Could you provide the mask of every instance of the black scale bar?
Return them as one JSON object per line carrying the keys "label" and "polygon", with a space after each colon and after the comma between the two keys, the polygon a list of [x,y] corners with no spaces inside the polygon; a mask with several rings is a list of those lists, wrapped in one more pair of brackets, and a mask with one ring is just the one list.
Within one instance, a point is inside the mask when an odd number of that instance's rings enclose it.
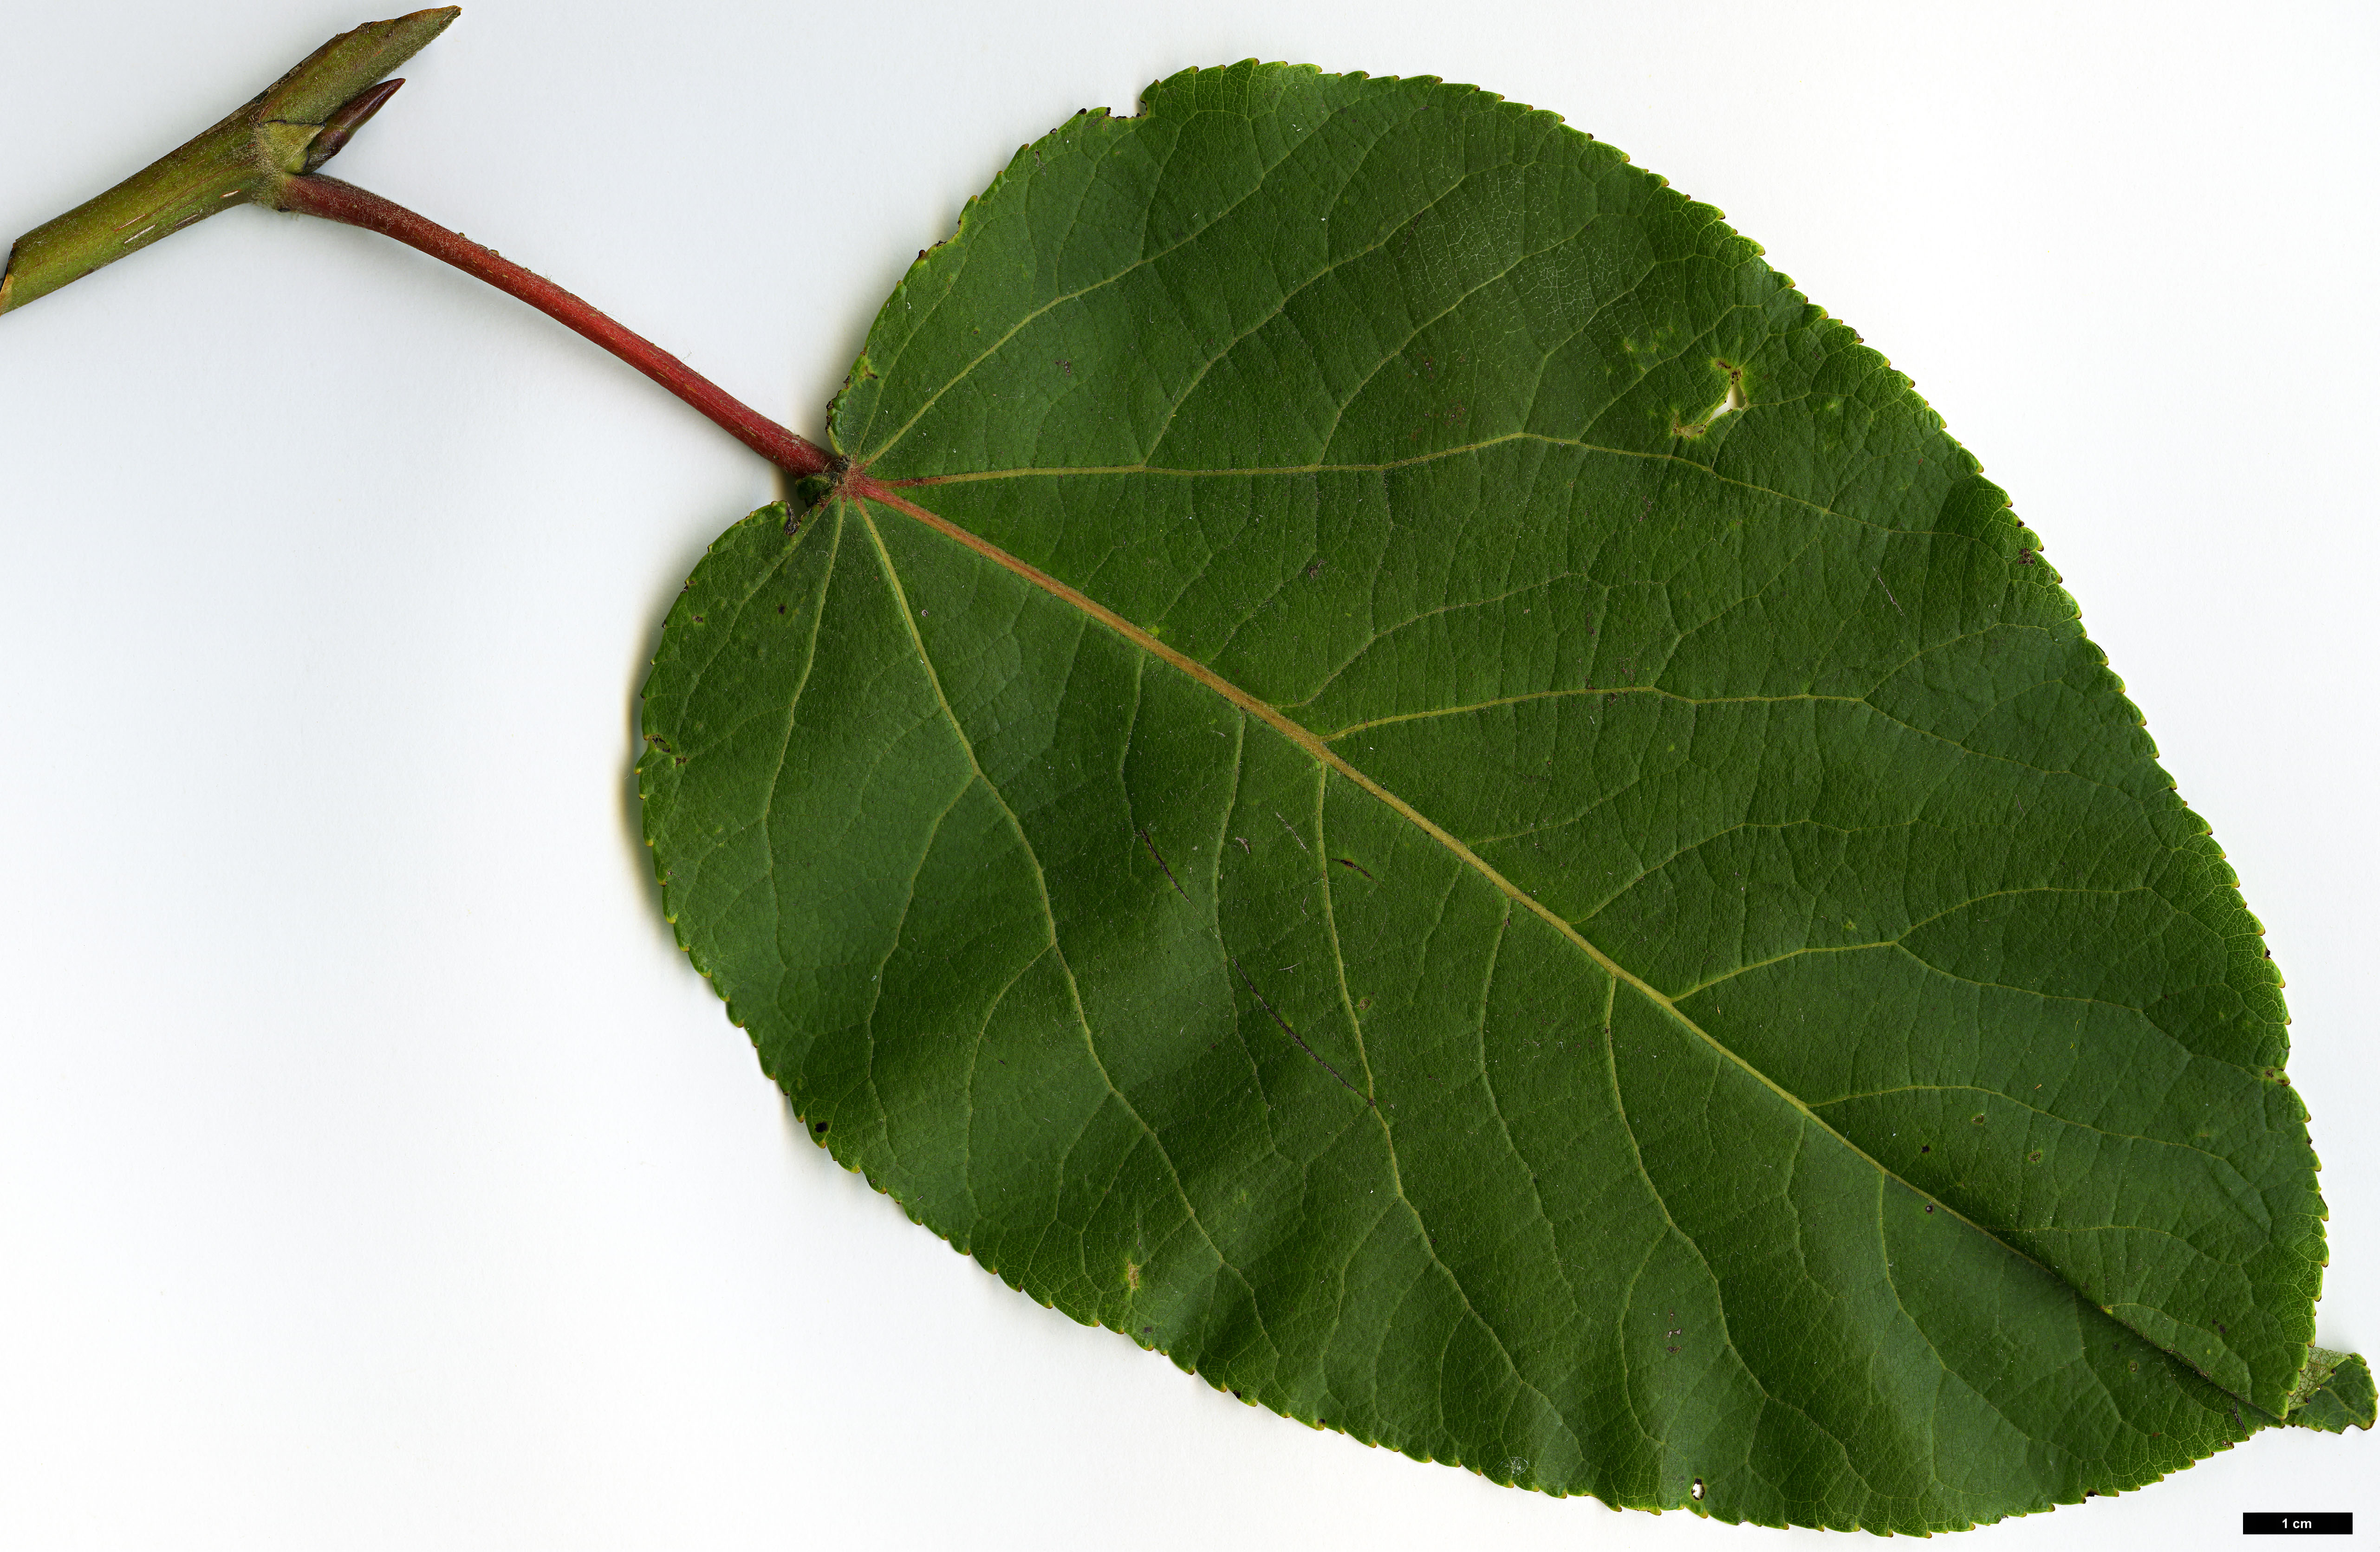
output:
{"label": "black scale bar", "polygon": [[2351,1534],[2353,1516],[2351,1512],[2242,1512],[2242,1534]]}

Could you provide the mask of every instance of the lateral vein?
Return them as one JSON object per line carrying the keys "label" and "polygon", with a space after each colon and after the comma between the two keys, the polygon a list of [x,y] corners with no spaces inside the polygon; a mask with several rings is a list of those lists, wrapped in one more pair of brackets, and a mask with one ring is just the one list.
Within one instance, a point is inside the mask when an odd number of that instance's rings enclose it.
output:
{"label": "lateral vein", "polygon": [[1517,904],[1533,913],[1616,981],[1625,983],[1685,1031],[1701,1040],[1880,1174],[1890,1178],[2012,1255],[2035,1266],[2088,1302],[2067,1278],[1941,1199],[1909,1182],[1854,1143],[1806,1103],[1687,1016],[1672,999],[1609,955],[1558,914],[1508,879],[1459,839],[1337,753],[1328,742],[1279,709],[1069,585],[863,474],[845,482],[845,499],[861,499],[901,512],[1088,616],[1148,654],[1154,655],[1281,734],[1322,765],[1362,789],[1432,839]]}

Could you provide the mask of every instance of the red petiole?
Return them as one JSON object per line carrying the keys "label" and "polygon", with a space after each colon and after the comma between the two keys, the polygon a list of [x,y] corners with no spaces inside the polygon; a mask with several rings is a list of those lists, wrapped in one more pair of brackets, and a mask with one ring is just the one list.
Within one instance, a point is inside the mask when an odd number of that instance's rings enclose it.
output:
{"label": "red petiole", "polygon": [[337,179],[302,175],[283,180],[275,191],[281,208],[375,231],[434,257],[526,302],[631,365],[776,466],[796,476],[841,472],[834,455],[748,406],[675,358],[574,295],[482,246],[378,195]]}

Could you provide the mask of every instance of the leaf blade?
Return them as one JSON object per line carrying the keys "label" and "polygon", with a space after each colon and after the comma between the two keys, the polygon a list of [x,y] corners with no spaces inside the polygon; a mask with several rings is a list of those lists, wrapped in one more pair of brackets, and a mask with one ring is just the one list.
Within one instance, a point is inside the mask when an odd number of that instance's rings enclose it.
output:
{"label": "leaf blade", "polygon": [[[1715,218],[1550,120],[1458,89],[1244,68],[1160,84],[1139,121],[1079,120],[1020,158],[889,302],[834,422],[902,524],[838,497],[817,523],[865,526],[903,627],[875,648],[914,660],[1038,877],[1047,941],[1020,928],[1004,961],[1045,1020],[1079,1026],[1080,1059],[962,1012],[914,944],[910,1007],[880,1043],[898,1051],[975,1028],[968,1074],[868,1100],[875,1055],[829,1085],[771,1044],[832,1023],[797,999],[737,1008],[803,1114],[830,1117],[829,1146],[1014,1282],[1289,1413],[1536,1486],[1768,1522],[1936,1529],[2138,1485],[2270,1422],[2301,1367],[2319,1269],[2319,1209],[2295,1094],[2236,1060],[2285,1054],[2277,991],[2230,883],[2022,527],[1900,378],[1797,297]],[[1510,278],[1597,271],[1596,219],[1534,233],[1517,148],[1573,158],[1560,200],[1594,199],[1616,285],[1535,367],[1562,392],[1504,396],[1463,345],[1579,299]],[[2176,1150],[2192,1104],[2256,1121],[2238,1177],[2192,1182],[2099,1158],[2110,1073],[2154,1097],[2124,1112],[2130,1142]],[[1988,902],[2156,869],[2166,916],[2067,955],[2034,917],[1977,917]],[[1477,123],[1427,131],[1371,207],[1317,199],[1334,132],[1396,134],[1457,109]],[[1706,1356],[1635,1324],[1634,1284],[1576,1291],[1611,1245],[1670,1280],[1658,1320],[1730,1332]],[[1192,284],[1201,267],[1240,274],[1293,208],[1354,213],[1344,251],[1293,234],[1266,249],[1283,295]],[[1541,1190],[1549,1162],[1627,1142],[1645,1194],[1621,1212],[1597,1177]],[[2178,1206],[2232,1259],[2228,1285],[2140,1244]],[[1310,321],[1301,365],[1282,331],[1319,297],[1351,339],[1388,316],[1396,350],[1349,358]],[[2003,1144],[2034,1093],[2059,1157],[2029,1179]],[[1907,1095],[1973,1090],[2016,1108],[1955,1133]],[[1779,1040],[1777,1016],[1865,1005],[1834,1045]],[[994,1091],[992,1141],[980,1136],[982,1052],[1048,1070]],[[1960,1075],[1966,1085],[1874,1082],[1858,1061],[1894,1031],[1904,1021],[1900,1078]],[[780,937],[722,988],[766,988],[810,950]],[[2020,1385],[1975,1301],[2025,1312]],[[750,947],[731,910],[687,940],[722,965]],[[965,1096],[961,1146],[917,1116],[924,1091]],[[1141,228],[1036,218],[1114,204],[1137,187]],[[2094,1005],[2093,1063],[2043,1066]],[[1508,952],[1561,998],[1498,989]],[[1706,1367],[1628,1392],[1680,1347]],[[2091,1234],[2130,1234],[2110,1253],[2072,1249],[2077,1196]],[[1040,1206],[987,1206],[977,1169]],[[2212,1370],[2257,1402],[2244,1412],[2192,1370]],[[1773,899],[1727,903],[1747,869]],[[1809,969],[1860,964],[1847,989]],[[2094,975],[2141,1006],[2083,994]],[[1584,1063],[1600,1043],[1609,1103]]]}

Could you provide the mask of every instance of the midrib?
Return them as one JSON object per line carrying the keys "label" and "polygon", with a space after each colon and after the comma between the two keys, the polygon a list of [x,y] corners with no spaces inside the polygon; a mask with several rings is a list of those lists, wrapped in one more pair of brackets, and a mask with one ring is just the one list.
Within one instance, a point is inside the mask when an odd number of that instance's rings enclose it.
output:
{"label": "midrib", "polygon": [[[1071,586],[862,473],[845,478],[839,498],[868,500],[909,516],[1096,621],[1141,650],[1167,663],[1281,734],[1323,766],[1351,782],[1426,834],[1520,906],[1535,914],[1618,983],[1625,984],[1724,1060],[1765,1086],[1818,1129],[1876,1170],[1985,1237],[2007,1254],[2034,1265],[2090,1303],[2089,1297],[2058,1271],[1882,1163],[1793,1094],[1686,1015],[1670,997],[1621,964],[1428,817],[1337,753],[1324,739],[1274,707]],[[2117,1322],[2169,1352],[2127,1321]],[[2092,1304],[2115,1319],[2107,1305]],[[2244,1395],[2242,1404],[2263,1408]]]}

